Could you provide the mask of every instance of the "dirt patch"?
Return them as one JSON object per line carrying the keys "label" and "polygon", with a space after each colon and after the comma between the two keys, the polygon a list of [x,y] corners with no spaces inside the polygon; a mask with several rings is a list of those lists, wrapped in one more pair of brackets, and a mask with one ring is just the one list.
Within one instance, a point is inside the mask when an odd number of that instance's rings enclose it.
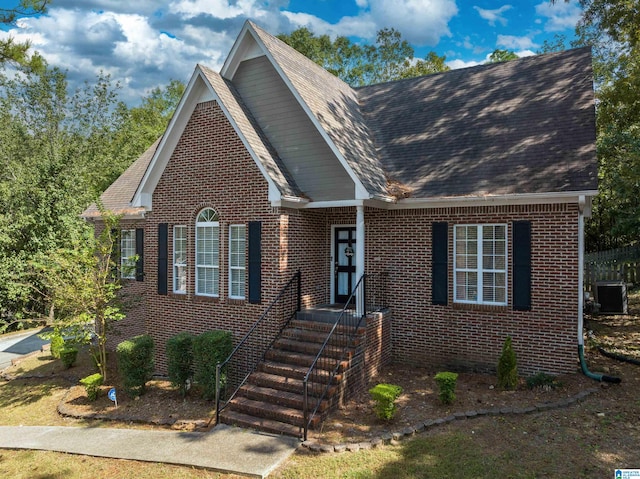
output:
{"label": "dirt patch", "polygon": [[[599,353],[597,348],[602,345],[621,354],[636,356],[640,342],[640,294],[634,293],[630,314],[622,316],[601,315],[587,318],[586,345],[586,357],[590,370],[622,378],[622,384],[599,383],[581,374],[576,357],[576,373],[557,377],[557,386],[529,389],[523,380],[515,392],[497,389],[495,376],[484,374],[461,373],[458,378],[455,403],[449,406],[442,405],[438,398],[438,388],[433,378],[436,371],[412,368],[394,365],[384,370],[369,387],[381,382],[396,384],[404,389],[399,399],[397,416],[391,421],[381,421],[376,417],[368,389],[352,399],[342,408],[332,413],[318,430],[310,431],[310,440],[325,444],[339,444],[366,441],[385,433],[396,432],[423,422],[469,411],[513,408],[518,409],[558,402],[595,387],[599,390],[587,399],[589,408],[574,407],[575,410],[588,409],[591,415],[582,420],[593,421],[592,415],[602,413],[617,426],[627,429],[633,438],[640,435],[640,401],[636,393],[640,390],[640,367],[608,358]],[[79,358],[79,364],[68,370],[61,369],[59,361],[55,361],[44,356],[28,359],[37,362],[36,369],[18,365],[5,372],[15,379],[30,374],[36,377],[61,377],[68,380],[70,388],[57,408],[62,414],[75,417],[108,420],[126,424],[141,423],[157,427],[191,430],[205,430],[213,424],[215,404],[191,394],[184,398],[163,379],[155,379],[147,384],[147,393],[137,399],[127,397],[116,381],[104,387],[95,403],[88,401],[84,388],[78,385],[79,379],[93,372],[87,358]],[[107,391],[114,386],[118,392],[118,408],[107,398]],[[532,415],[514,415],[513,421],[529,421]],[[116,368],[112,366],[109,373],[110,378],[117,378]]]}
{"label": "dirt patch", "polygon": [[[342,408],[332,413],[319,430],[310,432],[309,438],[320,443],[357,443],[415,426],[428,420],[434,420],[460,413],[495,410],[518,410],[539,405],[556,403],[575,397],[579,393],[590,389],[598,385],[582,375],[574,374],[557,377],[553,386],[537,387],[530,390],[523,380],[516,390],[501,390],[496,386],[497,378],[489,374],[460,373],[457,382],[455,403],[444,406],[438,398],[439,391],[434,379],[435,372],[431,371],[394,365],[385,369],[369,386],[366,391],[353,398]],[[398,409],[394,418],[388,422],[378,419],[374,411],[374,403],[367,390],[381,382],[389,383],[401,386],[403,391],[397,402]]]}
{"label": "dirt patch", "polygon": [[168,381],[154,380],[147,383],[147,390],[144,395],[136,398],[129,398],[123,393],[117,393],[118,406],[108,398],[109,387],[102,386],[98,398],[94,401],[89,401],[84,386],[72,386],[57,408],[61,415],[79,418],[108,420],[129,423],[142,423],[161,426],[166,426],[175,429],[192,431],[197,430],[201,431],[209,428],[215,418],[215,408],[213,402],[193,397],[182,398],[178,392],[172,387]]}

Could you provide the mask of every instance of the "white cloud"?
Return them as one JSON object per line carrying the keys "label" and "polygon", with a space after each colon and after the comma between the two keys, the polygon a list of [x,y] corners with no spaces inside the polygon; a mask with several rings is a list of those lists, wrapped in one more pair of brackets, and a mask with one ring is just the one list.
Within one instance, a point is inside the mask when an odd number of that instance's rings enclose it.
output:
{"label": "white cloud", "polygon": [[364,14],[360,16],[356,16],[342,17],[336,24],[332,24],[311,14],[303,13],[296,13],[284,11],[283,14],[291,23],[297,27],[308,27],[315,35],[321,35],[326,34],[332,37],[341,36],[353,36],[369,40],[374,39],[377,31],[377,26],[369,14]]}
{"label": "white cloud", "polygon": [[304,13],[282,12],[295,26],[307,26],[316,34],[355,36],[368,40],[375,39],[378,30],[388,27],[397,29],[402,35],[403,39],[416,46],[436,46],[442,36],[452,36],[447,23],[459,12],[454,0],[356,0],[358,6],[362,9],[358,16],[346,16],[342,18],[335,24],[331,24],[313,15]]}
{"label": "white cloud", "polygon": [[447,61],[446,64],[448,66],[452,69],[458,69],[471,67],[479,65],[483,63],[484,62],[474,61],[475,60],[469,61],[465,61],[458,59],[454,59],[456,60]]}
{"label": "white cloud", "polygon": [[505,26],[507,25],[508,21],[502,14],[507,11],[514,7],[510,5],[504,5],[497,9],[489,10],[491,9],[483,9],[477,6],[472,7],[479,13],[481,18],[488,21],[490,26],[495,26],[496,22],[497,22]]}
{"label": "white cloud", "polygon": [[187,19],[190,19],[202,14],[210,15],[216,18],[225,19],[237,17],[244,13],[242,6],[238,4],[232,5],[227,0],[181,0],[173,2],[169,5],[169,11],[180,15]]}
{"label": "white cloud", "polygon": [[556,32],[574,28],[581,16],[582,11],[578,3],[574,0],[570,1],[572,2],[567,3],[563,1],[558,1],[552,4],[548,1],[536,5],[535,10],[537,15],[543,17],[546,21],[544,24],[544,30],[548,32]]}
{"label": "white cloud", "polygon": [[515,36],[509,35],[501,35],[500,33],[497,37],[496,45],[504,47],[508,49],[515,50],[520,50],[533,48],[537,48],[539,45],[533,42],[531,38],[526,36],[522,37]]}
{"label": "white cloud", "polygon": [[452,36],[448,26],[449,21],[459,12],[454,0],[369,0],[371,15],[378,28],[393,27],[400,31],[405,39],[414,45],[425,45],[436,46],[442,36]]}

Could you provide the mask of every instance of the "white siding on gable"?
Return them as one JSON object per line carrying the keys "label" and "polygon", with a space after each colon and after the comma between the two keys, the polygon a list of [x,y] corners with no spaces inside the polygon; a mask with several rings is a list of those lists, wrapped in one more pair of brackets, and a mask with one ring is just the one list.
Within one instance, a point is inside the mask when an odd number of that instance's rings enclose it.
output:
{"label": "white siding on gable", "polygon": [[233,82],[246,105],[295,180],[300,189],[314,201],[324,201],[354,199],[355,187],[351,179],[286,85],[265,56],[241,62],[233,78]]}

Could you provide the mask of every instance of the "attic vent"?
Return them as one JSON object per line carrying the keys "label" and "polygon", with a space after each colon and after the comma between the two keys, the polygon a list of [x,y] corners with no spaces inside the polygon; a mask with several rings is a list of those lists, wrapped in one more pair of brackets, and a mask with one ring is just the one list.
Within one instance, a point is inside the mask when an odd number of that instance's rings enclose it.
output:
{"label": "attic vent", "polygon": [[626,282],[616,281],[598,281],[596,284],[596,302],[600,304],[600,312],[605,313],[616,313],[627,314],[628,310],[628,306],[626,286]]}

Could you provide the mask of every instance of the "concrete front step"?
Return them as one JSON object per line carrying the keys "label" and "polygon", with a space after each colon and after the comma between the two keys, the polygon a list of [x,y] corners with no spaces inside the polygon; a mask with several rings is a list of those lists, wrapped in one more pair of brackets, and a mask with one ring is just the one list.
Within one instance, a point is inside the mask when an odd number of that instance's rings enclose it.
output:
{"label": "concrete front step", "polygon": [[265,418],[247,415],[239,412],[225,409],[221,414],[220,419],[222,423],[250,429],[255,429],[270,433],[290,436],[295,437],[302,437],[302,428],[289,424]]}

